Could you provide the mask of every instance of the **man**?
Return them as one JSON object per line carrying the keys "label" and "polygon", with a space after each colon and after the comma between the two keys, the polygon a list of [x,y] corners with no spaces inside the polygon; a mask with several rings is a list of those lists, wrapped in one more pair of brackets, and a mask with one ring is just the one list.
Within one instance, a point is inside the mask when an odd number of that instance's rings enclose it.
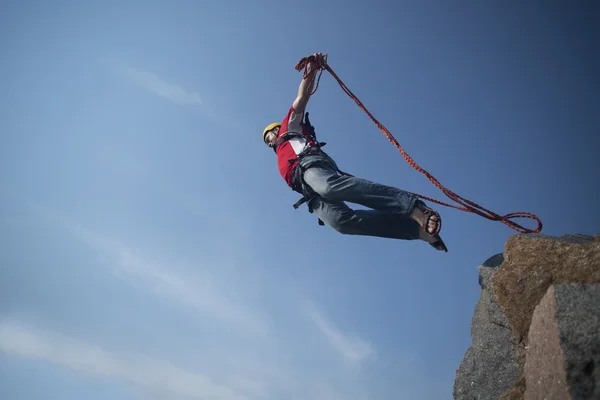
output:
{"label": "man", "polygon": [[[307,104],[313,89],[316,74],[325,64],[325,58],[319,53],[315,53],[306,65],[306,72],[300,84],[297,96],[282,122],[276,122],[269,125],[263,130],[263,140],[265,144],[274,149],[277,157],[280,174],[290,187],[305,196],[302,201],[307,201],[310,212],[314,212],[319,218],[319,222],[329,226],[343,234],[364,235],[409,240],[421,239],[438,250],[448,251],[439,234],[441,227],[441,219],[438,213],[426,206],[425,203],[412,194],[396,188],[375,183],[343,173],[339,169],[334,160],[321,149],[322,143],[317,142],[308,120],[303,121]],[[372,210],[353,210],[344,202],[350,202],[362,205]]]}

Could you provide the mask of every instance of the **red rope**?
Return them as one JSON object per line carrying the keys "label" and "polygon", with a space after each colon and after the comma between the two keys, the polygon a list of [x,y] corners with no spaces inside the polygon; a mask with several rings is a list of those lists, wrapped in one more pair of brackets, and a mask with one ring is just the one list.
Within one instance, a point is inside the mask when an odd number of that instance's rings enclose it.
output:
{"label": "red rope", "polygon": [[[428,172],[419,166],[406,152],[386,127],[377,120],[373,116],[362,103],[350,90],[342,81],[327,63],[327,53],[324,56],[324,65],[321,66],[317,80],[316,86],[311,95],[317,91],[319,83],[323,70],[327,70],[337,81],[345,93],[356,102],[356,103],[370,118],[375,123],[388,139],[400,152],[409,165],[423,174],[448,197],[458,203],[463,205],[463,208],[453,205],[425,196],[410,192],[409,193],[438,204],[468,212],[472,212],[490,220],[499,221],[519,232],[524,233],[539,233],[542,229],[542,222],[535,214],[528,212],[515,212],[502,216],[484,208],[477,204],[462,197],[441,185],[439,181]],[[514,218],[526,218],[536,220],[539,225],[534,231],[509,220]],[[306,67],[309,62],[316,61],[315,56],[308,56],[299,61],[295,68],[299,72]],[[309,71],[305,69],[304,78],[308,77]]]}

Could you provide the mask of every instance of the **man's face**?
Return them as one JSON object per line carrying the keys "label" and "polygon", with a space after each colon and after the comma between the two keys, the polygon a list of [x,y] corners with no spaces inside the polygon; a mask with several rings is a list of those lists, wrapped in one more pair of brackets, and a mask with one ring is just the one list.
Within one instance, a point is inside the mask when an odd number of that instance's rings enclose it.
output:
{"label": "man's face", "polygon": [[268,132],[265,136],[265,142],[269,147],[273,147],[274,143],[275,144],[280,127],[278,126]]}

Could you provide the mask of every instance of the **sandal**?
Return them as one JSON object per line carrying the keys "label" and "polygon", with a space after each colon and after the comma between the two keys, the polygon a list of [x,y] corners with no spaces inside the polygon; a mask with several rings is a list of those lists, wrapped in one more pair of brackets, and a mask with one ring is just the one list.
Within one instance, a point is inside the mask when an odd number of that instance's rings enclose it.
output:
{"label": "sandal", "polygon": [[439,235],[436,236],[437,240],[434,242],[429,244],[437,250],[443,250],[448,253],[448,249],[443,241]]}
{"label": "sandal", "polygon": [[[440,215],[434,210],[426,206],[424,202],[420,200],[415,201],[415,205],[423,214],[425,220],[423,226],[422,224],[422,229],[428,234],[432,236],[437,236],[441,230],[442,224],[442,220]],[[432,232],[429,231],[429,223],[433,216],[437,216],[437,228]]]}
{"label": "sandal", "polygon": [[[424,219],[424,223],[421,229],[430,236],[434,237],[435,241],[433,242],[428,242],[431,246],[437,250],[442,250],[448,253],[448,250],[445,244],[439,234],[441,230],[442,224],[442,220],[439,214],[434,210],[426,206],[424,202],[420,200],[415,201],[415,206],[423,213]],[[428,231],[429,223],[433,216],[437,216],[437,228],[432,232]]]}

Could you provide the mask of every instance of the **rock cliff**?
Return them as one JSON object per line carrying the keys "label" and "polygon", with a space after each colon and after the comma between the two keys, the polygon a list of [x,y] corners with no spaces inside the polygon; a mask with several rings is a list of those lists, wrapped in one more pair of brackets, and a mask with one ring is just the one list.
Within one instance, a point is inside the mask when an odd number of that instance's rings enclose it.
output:
{"label": "rock cliff", "polygon": [[454,399],[501,399],[506,400],[529,399],[600,399],[600,236],[571,235],[555,237],[538,234],[514,235],[505,244],[504,252],[492,257],[479,267],[480,298],[476,305],[471,326],[472,344],[467,351],[456,373],[454,388]]}

